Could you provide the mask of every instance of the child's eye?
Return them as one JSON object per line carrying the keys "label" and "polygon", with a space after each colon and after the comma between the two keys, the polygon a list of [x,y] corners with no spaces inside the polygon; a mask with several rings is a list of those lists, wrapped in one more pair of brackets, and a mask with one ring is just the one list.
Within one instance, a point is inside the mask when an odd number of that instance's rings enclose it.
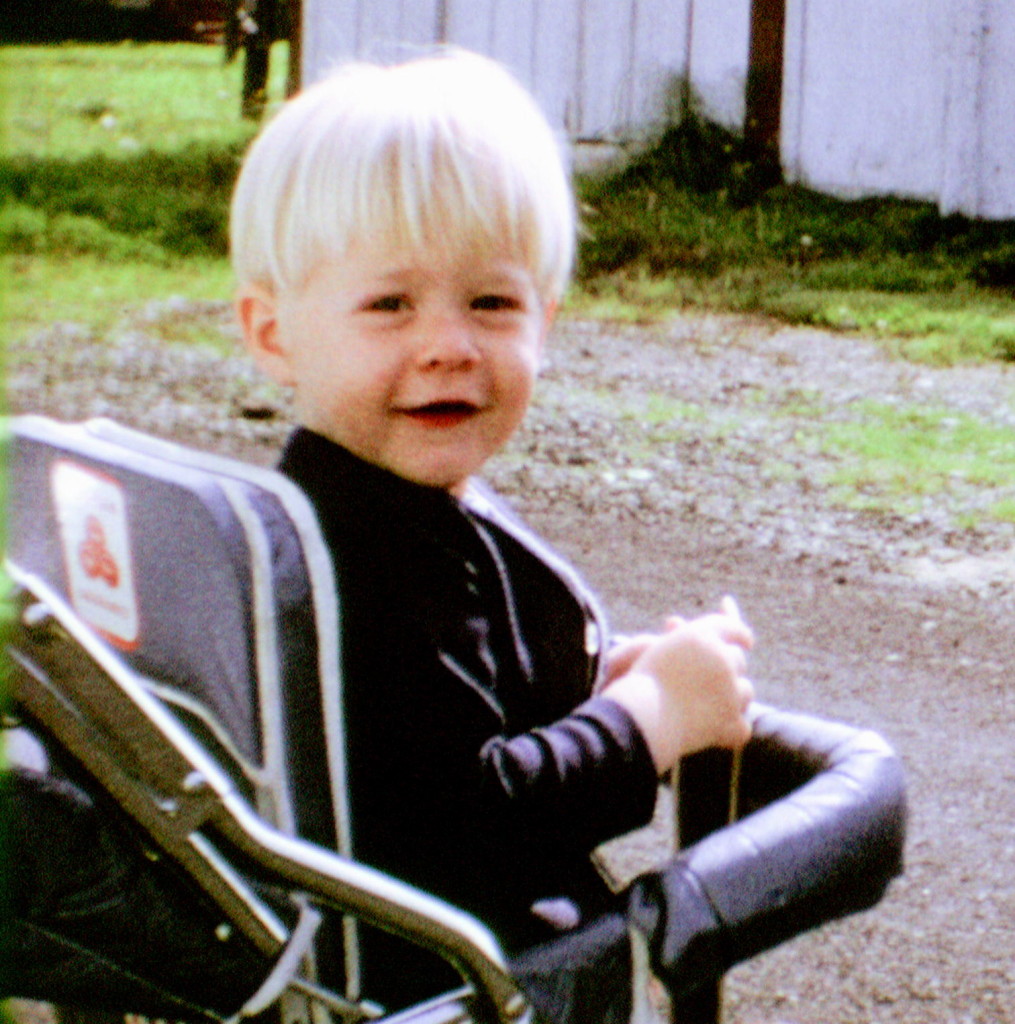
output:
{"label": "child's eye", "polygon": [[510,295],[500,294],[488,294],[479,296],[472,300],[471,305],[473,309],[481,311],[508,311],[520,309],[520,304],[519,300]]}
{"label": "child's eye", "polygon": [[401,312],[410,308],[410,303],[408,297],[404,295],[392,294],[394,295],[384,295],[370,300],[365,304],[365,308],[370,312],[393,313]]}

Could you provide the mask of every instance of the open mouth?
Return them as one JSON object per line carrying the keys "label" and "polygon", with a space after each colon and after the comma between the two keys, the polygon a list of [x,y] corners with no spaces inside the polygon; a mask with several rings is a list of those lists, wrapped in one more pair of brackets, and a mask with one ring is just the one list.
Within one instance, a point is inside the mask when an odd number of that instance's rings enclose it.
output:
{"label": "open mouth", "polygon": [[466,401],[453,400],[433,402],[403,410],[404,414],[415,421],[437,427],[451,427],[463,422],[479,412],[479,406]]}

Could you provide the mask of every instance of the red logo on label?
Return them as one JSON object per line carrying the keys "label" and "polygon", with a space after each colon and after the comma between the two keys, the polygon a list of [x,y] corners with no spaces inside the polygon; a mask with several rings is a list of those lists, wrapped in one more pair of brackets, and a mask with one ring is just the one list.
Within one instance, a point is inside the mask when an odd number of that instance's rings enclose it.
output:
{"label": "red logo on label", "polygon": [[111,587],[116,587],[119,582],[119,571],[115,560],[106,544],[105,532],[99,519],[94,515],[88,515],[85,522],[85,537],[79,546],[78,553],[81,566],[88,577],[102,579]]}

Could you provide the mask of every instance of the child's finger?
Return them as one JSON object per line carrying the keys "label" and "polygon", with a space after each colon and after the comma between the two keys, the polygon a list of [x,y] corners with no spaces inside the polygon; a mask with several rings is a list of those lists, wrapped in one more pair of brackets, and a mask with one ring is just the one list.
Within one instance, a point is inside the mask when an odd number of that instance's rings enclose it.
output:
{"label": "child's finger", "polygon": [[655,639],[654,635],[646,634],[639,634],[625,639],[617,643],[608,653],[604,675],[599,686],[605,686],[615,679],[629,671],[637,660]]}
{"label": "child's finger", "polygon": [[741,705],[741,713],[750,720],[754,718],[750,714],[750,710],[755,697],[755,689],[753,683],[746,676],[740,675],[736,682],[738,694]]}
{"label": "child's finger", "polygon": [[742,623],[745,621],[740,611],[738,603],[732,595],[725,595],[720,602],[720,608],[726,614]]}
{"label": "child's finger", "polygon": [[744,619],[735,598],[730,595],[726,595],[721,599],[720,606],[721,612],[731,619],[739,630],[739,639],[732,642],[739,642],[746,648],[752,647],[754,642],[753,632]]}

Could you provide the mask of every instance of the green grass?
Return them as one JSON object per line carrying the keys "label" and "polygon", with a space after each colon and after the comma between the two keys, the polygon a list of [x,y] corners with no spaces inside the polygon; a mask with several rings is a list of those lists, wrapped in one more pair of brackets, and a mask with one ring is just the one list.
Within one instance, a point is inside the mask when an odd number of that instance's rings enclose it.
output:
{"label": "green grass", "polygon": [[74,258],[72,275],[68,275],[67,264],[61,259],[8,257],[5,263],[8,277],[4,308],[8,337],[23,337],[57,322],[82,323],[91,334],[99,337],[122,320],[126,313],[139,309],[152,300],[181,296],[194,300],[229,299],[232,289],[231,271],[225,259],[192,259],[150,264],[142,260],[122,261],[103,259],[92,253]]}
{"label": "green grass", "polygon": [[[734,137],[712,126],[689,119],[612,177],[584,177],[579,184],[584,226],[577,280],[564,309],[572,313],[640,323],[664,320],[682,309],[763,313],[791,322],[874,336],[898,358],[936,364],[1015,359],[1015,225],[940,216],[930,204],[891,200],[841,201],[773,181]],[[229,298],[232,281],[226,258],[225,214],[238,161],[255,128],[239,117],[241,66],[223,64],[221,49],[197,44],[106,44],[0,47],[4,107],[0,169],[0,248],[3,252],[5,332],[13,340],[63,320],[80,324],[86,337],[103,337],[151,302],[178,296],[194,300]],[[892,407],[856,407],[831,420],[804,394],[785,414],[800,417],[800,443],[817,446],[838,462],[829,484],[844,502],[885,509],[918,504],[921,493],[983,489],[997,499],[988,507],[977,503],[975,515],[1015,521],[1015,499],[1003,479],[1015,479],[1015,434],[971,418]],[[728,427],[720,416],[660,396],[639,412],[658,431]],[[198,330],[163,317],[156,328],[169,343],[215,343]],[[283,95],[286,47],[278,43],[272,61],[271,102]]]}
{"label": "green grass", "polygon": [[788,287],[780,294],[767,295],[757,309],[791,322],[856,332],[881,339],[888,350],[913,362],[944,365],[995,360],[1015,362],[1015,301],[1000,292],[981,289],[961,281],[941,290],[901,293],[869,289]]}
{"label": "green grass", "polygon": [[991,517],[999,521],[1015,523],[1015,498],[1010,498],[994,503],[989,510]]}
{"label": "green grass", "polygon": [[992,487],[1015,482],[1015,447],[1012,430],[988,425],[978,418],[951,410],[879,403],[864,401],[850,406],[851,421],[826,425],[823,431],[825,448],[846,455],[848,464],[836,474],[835,482],[847,482],[860,489],[882,490],[891,495],[920,494],[939,489],[945,481],[956,480]]}
{"label": "green grass", "polygon": [[[238,117],[241,73],[240,62],[225,65],[220,47],[184,44],[125,44],[65,44],[3,47],[0,54],[7,111],[4,150],[9,157],[24,156],[36,160],[75,161],[97,155],[119,160],[147,151],[175,153],[193,146],[227,147],[247,139],[252,129]],[[273,96],[281,95],[278,76],[284,72],[284,45],[273,52]]]}
{"label": "green grass", "polygon": [[[974,360],[1015,360],[1015,226],[939,216],[930,204],[886,200],[840,201],[796,187],[775,184],[751,159],[738,139],[715,127],[689,118],[617,174],[580,181],[586,236],[581,247],[578,282],[565,308],[582,314],[634,322],[658,321],[686,308],[764,313],[787,321],[873,335],[904,359],[943,364]],[[239,117],[240,64],[224,65],[221,49],[197,44],[6,46],[0,56],[6,100],[0,180],[0,247],[15,260],[11,330],[30,329],[53,316],[104,315],[78,296],[76,274],[84,275],[90,295],[97,262],[131,267],[137,288],[158,297],[206,277],[180,268],[189,263],[204,267],[224,259],[226,210],[238,160],[254,129]],[[276,103],[282,96],[286,59],[284,43],[275,50],[270,94]],[[33,280],[46,287],[44,301],[34,301]],[[218,285],[226,274],[210,274]]]}
{"label": "green grass", "polygon": [[[225,65],[221,48],[203,45],[118,43],[3,47],[0,51],[0,66],[5,98],[0,169],[0,239],[6,283],[4,318],[7,337],[18,338],[60,320],[82,323],[96,336],[109,329],[132,307],[177,294],[196,299],[229,298],[232,284],[226,258],[226,224],[229,196],[242,153],[257,127],[239,118],[241,65]],[[275,45],[269,94],[276,104],[283,95],[287,52],[284,44]]]}
{"label": "green grass", "polygon": [[795,186],[777,184],[748,158],[740,141],[718,128],[692,120],[664,134],[657,146],[614,175],[585,180],[580,189],[587,235],[579,260],[580,293],[573,299],[573,309],[625,320],[657,320],[678,309],[698,308],[768,314],[789,322],[873,334],[906,359],[948,365],[962,361],[1015,360],[1015,222],[988,223],[958,216],[942,217],[931,204],[889,199],[841,201]]}

